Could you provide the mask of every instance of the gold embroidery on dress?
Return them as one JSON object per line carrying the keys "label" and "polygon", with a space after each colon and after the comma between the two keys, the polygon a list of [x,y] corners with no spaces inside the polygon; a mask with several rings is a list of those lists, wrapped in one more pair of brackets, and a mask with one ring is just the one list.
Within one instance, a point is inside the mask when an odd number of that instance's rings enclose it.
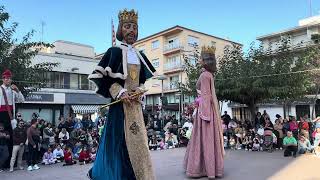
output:
{"label": "gold embroidery on dress", "polygon": [[[125,123],[125,135],[129,157],[137,180],[154,180],[152,165],[148,145],[147,134],[144,122],[142,111],[142,107],[140,103],[136,101],[132,101],[130,106],[124,103]],[[128,77],[125,81],[124,88],[128,90],[129,93],[135,91],[139,86],[139,80],[141,65],[128,64]],[[136,72],[137,74],[135,77],[134,74],[136,74],[131,72]]]}
{"label": "gold embroidery on dress", "polygon": [[115,99],[119,93],[122,88],[120,84],[117,83],[113,83],[115,84],[112,84],[109,90],[110,93],[113,98]]}
{"label": "gold embroidery on dress", "polygon": [[133,123],[132,124],[129,129],[130,129],[133,134],[136,135],[139,131],[139,125],[135,122]]}
{"label": "gold embroidery on dress", "polygon": [[136,79],[138,75],[137,68],[135,67],[131,68],[130,67],[129,74],[132,80],[136,80]]}

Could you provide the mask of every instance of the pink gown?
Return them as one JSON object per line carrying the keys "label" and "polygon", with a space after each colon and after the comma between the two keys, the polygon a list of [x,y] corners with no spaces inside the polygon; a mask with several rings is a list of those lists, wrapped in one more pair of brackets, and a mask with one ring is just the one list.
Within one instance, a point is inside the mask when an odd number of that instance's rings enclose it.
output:
{"label": "pink gown", "polygon": [[202,177],[206,176],[210,178],[220,177],[223,176],[224,168],[224,154],[222,122],[221,120],[217,98],[215,93],[214,80],[213,75],[207,71],[203,71],[197,83],[197,89],[201,91],[199,105],[196,117],[193,123],[194,125],[192,135],[187,148],[184,161],[184,167],[186,171],[186,175],[190,177]]}

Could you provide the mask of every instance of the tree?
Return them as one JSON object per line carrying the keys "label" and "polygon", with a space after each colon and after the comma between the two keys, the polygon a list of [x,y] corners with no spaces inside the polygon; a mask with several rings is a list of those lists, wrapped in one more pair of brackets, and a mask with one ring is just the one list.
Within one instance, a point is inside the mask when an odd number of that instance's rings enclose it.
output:
{"label": "tree", "polygon": [[34,29],[23,37],[21,41],[14,37],[14,35],[18,26],[18,23],[14,22],[10,24],[8,19],[10,18],[9,13],[6,12],[4,7],[0,5],[0,72],[2,72],[6,69],[10,69],[14,74],[13,81],[25,95],[30,92],[38,90],[45,86],[46,79],[44,73],[53,70],[51,69],[59,64],[55,63],[50,63],[46,62],[37,64],[32,64],[31,59],[43,48],[53,47],[53,45],[47,43],[39,42],[31,42],[31,39],[35,33]]}
{"label": "tree", "polygon": [[311,51],[311,47],[302,44],[294,45],[291,43],[290,38],[283,38],[276,46],[265,49],[261,45],[256,48],[253,43],[246,54],[243,53],[241,47],[237,46],[226,48],[222,57],[219,61],[219,68],[216,77],[216,82],[217,96],[222,99],[245,104],[249,107],[251,113],[251,117],[255,118],[256,104],[271,100],[280,101],[285,104],[289,100],[299,98],[305,95],[308,89],[312,86],[313,82],[311,76],[310,69],[316,67],[311,65],[313,60],[310,57]]}
{"label": "tree", "polygon": [[183,84],[181,82],[180,85],[180,90],[181,90],[183,94],[193,97],[195,97],[197,96],[196,85],[198,79],[201,73],[201,65],[197,62],[199,62],[200,55],[199,48],[197,45],[194,45],[191,51],[185,51],[182,56],[183,56],[184,64],[184,69],[187,75],[187,82]]}

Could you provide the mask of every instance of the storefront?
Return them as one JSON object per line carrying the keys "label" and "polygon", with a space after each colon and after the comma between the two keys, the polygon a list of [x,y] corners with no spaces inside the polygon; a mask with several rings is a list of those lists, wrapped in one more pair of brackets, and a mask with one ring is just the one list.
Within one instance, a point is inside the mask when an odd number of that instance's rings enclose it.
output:
{"label": "storefront", "polygon": [[100,106],[108,103],[110,101],[104,98],[97,95],[93,92],[89,93],[51,93],[35,92],[27,96],[25,102],[17,105],[17,112],[21,112],[24,120],[30,121],[33,113],[37,113],[41,119],[57,125],[59,123],[58,120],[60,116],[69,117],[73,117],[82,118],[83,115],[90,115],[93,121],[97,115]]}
{"label": "storefront", "polygon": [[17,112],[21,112],[22,114],[22,118],[26,121],[31,121],[32,113],[36,113],[40,116],[39,117],[47,121],[55,124],[57,119],[59,118],[62,113],[63,115],[64,101],[64,94],[62,93],[32,93],[25,97],[25,102],[23,103],[17,104]]}

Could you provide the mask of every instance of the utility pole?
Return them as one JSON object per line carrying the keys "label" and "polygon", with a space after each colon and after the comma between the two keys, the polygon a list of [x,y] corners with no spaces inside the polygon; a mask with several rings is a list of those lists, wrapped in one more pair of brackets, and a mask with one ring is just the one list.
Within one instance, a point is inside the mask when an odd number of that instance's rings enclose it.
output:
{"label": "utility pole", "polygon": [[43,21],[41,21],[41,42],[44,42],[44,26],[47,24]]}
{"label": "utility pole", "polygon": [[312,0],[309,0],[309,14],[310,12],[309,16],[312,17],[313,13],[312,12]]}

